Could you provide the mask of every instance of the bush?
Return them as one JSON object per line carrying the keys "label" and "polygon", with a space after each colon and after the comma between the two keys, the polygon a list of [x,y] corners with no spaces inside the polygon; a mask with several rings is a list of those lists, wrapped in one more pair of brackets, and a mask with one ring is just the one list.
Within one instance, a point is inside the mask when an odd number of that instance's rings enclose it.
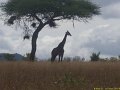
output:
{"label": "bush", "polygon": [[91,56],[90,55],[91,61],[97,61],[101,58],[99,58],[100,52],[96,53],[93,52]]}
{"label": "bush", "polygon": [[74,58],[73,56],[73,61],[85,61],[85,60],[84,56],[82,59],[80,56],[75,56]]}
{"label": "bush", "polygon": [[14,61],[14,55],[12,54],[7,54],[9,53],[5,54],[4,55],[5,59],[9,61]]}
{"label": "bush", "polygon": [[64,57],[64,61],[70,62],[72,60],[71,57]]}

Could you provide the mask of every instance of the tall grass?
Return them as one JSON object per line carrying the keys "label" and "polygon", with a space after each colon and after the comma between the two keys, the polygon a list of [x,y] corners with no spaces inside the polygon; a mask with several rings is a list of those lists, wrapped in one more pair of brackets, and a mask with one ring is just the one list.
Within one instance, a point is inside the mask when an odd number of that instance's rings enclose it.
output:
{"label": "tall grass", "polygon": [[98,87],[105,88],[110,87],[108,88],[115,87],[120,87],[120,62],[65,62],[61,63],[39,62],[0,62],[0,90],[93,90]]}

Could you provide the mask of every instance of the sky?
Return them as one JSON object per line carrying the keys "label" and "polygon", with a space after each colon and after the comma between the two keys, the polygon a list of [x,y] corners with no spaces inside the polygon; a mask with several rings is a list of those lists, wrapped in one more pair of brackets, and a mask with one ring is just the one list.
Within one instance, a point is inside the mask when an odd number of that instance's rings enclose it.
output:
{"label": "sky", "polygon": [[[36,56],[41,59],[46,59],[51,57],[51,53],[52,49],[56,47],[62,40],[67,30],[73,35],[68,37],[67,36],[67,40],[64,49],[65,50],[64,57],[69,57],[80,56],[81,58],[84,57],[88,60],[93,52],[97,52],[95,53],[101,52],[101,53],[100,57],[103,58],[111,57],[120,55],[120,31],[120,0],[90,0],[94,3],[98,4],[101,8],[101,15],[97,16],[92,16],[94,17],[90,20],[88,20],[88,23],[75,21],[75,27],[73,27],[73,23],[70,21],[60,21],[56,23],[58,24],[57,28],[51,28],[47,26],[39,33],[39,36],[37,42],[37,47]],[[23,55],[27,54],[25,53],[30,53],[31,49],[31,40],[23,40],[23,31],[22,29],[18,29],[13,26],[9,26],[5,25],[3,20],[1,18],[0,23],[0,53],[19,53]],[[0,2],[4,2],[6,0],[0,0]]]}

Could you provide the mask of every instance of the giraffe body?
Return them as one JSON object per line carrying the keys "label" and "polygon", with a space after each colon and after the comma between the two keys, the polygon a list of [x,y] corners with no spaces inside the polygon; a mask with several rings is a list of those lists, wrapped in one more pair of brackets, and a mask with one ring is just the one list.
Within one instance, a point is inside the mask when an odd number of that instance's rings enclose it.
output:
{"label": "giraffe body", "polygon": [[62,41],[57,47],[52,50],[51,55],[51,60],[52,62],[55,61],[56,56],[59,56],[59,61],[63,62],[62,61],[64,53],[64,47],[66,40],[66,39],[68,35],[71,36],[71,34],[67,31],[65,34],[65,35]]}

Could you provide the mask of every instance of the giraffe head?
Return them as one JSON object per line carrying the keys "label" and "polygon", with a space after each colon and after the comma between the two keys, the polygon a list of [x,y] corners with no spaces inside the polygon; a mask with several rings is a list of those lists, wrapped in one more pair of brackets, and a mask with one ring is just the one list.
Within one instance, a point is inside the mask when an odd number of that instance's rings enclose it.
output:
{"label": "giraffe head", "polygon": [[66,33],[68,36],[72,36],[68,30]]}

